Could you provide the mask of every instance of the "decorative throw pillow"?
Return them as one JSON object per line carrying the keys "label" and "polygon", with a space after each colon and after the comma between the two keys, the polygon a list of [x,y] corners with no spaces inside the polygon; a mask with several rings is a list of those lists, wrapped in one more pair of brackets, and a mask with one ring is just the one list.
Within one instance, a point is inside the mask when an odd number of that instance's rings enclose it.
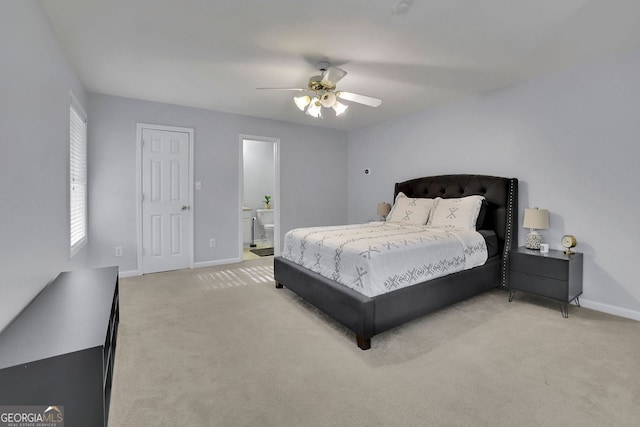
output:
{"label": "decorative throw pillow", "polygon": [[396,197],[394,205],[387,218],[388,223],[389,222],[418,225],[425,225],[428,221],[431,210],[434,204],[434,199],[420,198],[410,198],[400,191]]}
{"label": "decorative throw pillow", "polygon": [[460,198],[436,198],[434,207],[428,222],[429,226],[437,227],[458,228],[475,230],[478,217],[484,198],[483,196],[474,195]]}

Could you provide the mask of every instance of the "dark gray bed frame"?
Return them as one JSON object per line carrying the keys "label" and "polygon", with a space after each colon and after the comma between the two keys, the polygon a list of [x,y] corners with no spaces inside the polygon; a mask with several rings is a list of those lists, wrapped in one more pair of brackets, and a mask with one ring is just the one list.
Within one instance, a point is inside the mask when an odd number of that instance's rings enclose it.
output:
{"label": "dark gray bed frame", "polygon": [[487,202],[486,215],[479,229],[494,230],[498,238],[499,254],[489,259],[484,265],[373,297],[368,297],[281,257],[274,257],[274,275],[277,288],[286,287],[336,320],[355,333],[357,345],[365,351],[371,347],[371,338],[375,335],[439,309],[496,287],[508,285],[508,257],[515,238],[517,243],[518,179],[479,175],[441,175],[415,179],[395,184],[394,198],[400,191],[411,198],[454,198],[472,195],[483,195]]}

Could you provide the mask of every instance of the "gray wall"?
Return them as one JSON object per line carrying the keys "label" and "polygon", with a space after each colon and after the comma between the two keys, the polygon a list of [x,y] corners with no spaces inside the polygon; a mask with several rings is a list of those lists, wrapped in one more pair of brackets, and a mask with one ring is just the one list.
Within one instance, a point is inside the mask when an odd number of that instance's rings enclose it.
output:
{"label": "gray wall", "polygon": [[86,95],[38,3],[34,1],[1,1],[0,6],[0,158],[2,162],[0,173],[0,330],[50,281],[61,271],[86,266],[86,247],[70,261],[69,254],[68,166],[69,162],[69,99],[71,90],[86,109]]}
{"label": "gray wall", "polygon": [[[90,150],[89,163],[91,220],[90,227],[90,256],[94,263],[118,264],[124,273],[137,270],[136,245],[136,122],[193,128],[195,132],[194,180],[202,182],[202,190],[194,192],[195,244],[195,263],[211,263],[237,260],[241,249],[240,228],[240,190],[241,134],[267,137],[280,139],[280,212],[281,236],[291,228],[308,225],[345,223],[347,219],[347,136],[345,132],[216,112],[92,93],[89,97],[88,115],[93,119],[89,128]],[[115,246],[123,246],[124,257],[114,257]],[[209,238],[216,238],[216,248],[209,248]]]}
{"label": "gray wall", "polygon": [[[583,305],[640,320],[640,286],[635,269],[637,244],[640,233],[637,226],[640,201],[636,196],[640,175],[638,164],[640,156],[640,49],[593,65],[574,68],[540,78],[522,85],[426,111],[349,134],[349,222],[358,222],[373,217],[377,201],[392,201],[394,182],[421,176],[454,173],[472,173],[516,177],[520,179],[520,215],[524,208],[537,206],[551,210],[550,229],[542,232],[544,239],[553,248],[560,249],[560,237],[567,232],[578,238],[577,250],[585,254]],[[361,173],[365,167],[373,168],[370,177]],[[520,227],[520,244],[524,243],[525,228]]]}

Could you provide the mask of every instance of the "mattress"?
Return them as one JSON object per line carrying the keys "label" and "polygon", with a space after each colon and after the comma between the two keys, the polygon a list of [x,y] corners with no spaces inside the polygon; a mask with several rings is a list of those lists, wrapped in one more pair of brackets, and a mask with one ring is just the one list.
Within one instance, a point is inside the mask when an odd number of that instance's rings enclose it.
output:
{"label": "mattress", "polygon": [[367,296],[371,297],[484,264],[488,258],[487,246],[484,236],[474,230],[451,229],[384,222],[370,222],[372,223],[337,226],[300,228],[289,231],[285,236],[282,257]]}

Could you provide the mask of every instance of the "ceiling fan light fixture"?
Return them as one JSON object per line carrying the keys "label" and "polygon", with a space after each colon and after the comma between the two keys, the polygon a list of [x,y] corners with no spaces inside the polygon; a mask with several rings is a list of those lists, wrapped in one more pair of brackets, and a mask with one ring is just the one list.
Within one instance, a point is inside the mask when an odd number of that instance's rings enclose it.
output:
{"label": "ceiling fan light fixture", "polygon": [[320,118],[321,116],[321,109],[322,107],[319,98],[315,97],[313,98],[312,98],[310,103],[306,111],[306,114],[316,118]]}
{"label": "ceiling fan light fixture", "polygon": [[343,104],[336,100],[333,104],[332,107],[334,109],[336,116],[338,116],[345,112],[345,111],[348,107],[347,105]]}
{"label": "ceiling fan light fixture", "polygon": [[[295,88],[262,87],[257,89],[284,90],[288,91],[305,92],[309,95],[296,96],[292,97],[297,108],[307,115],[316,118],[322,119],[322,110],[332,108],[337,116],[342,115],[349,106],[341,103],[339,100],[344,100],[372,107],[378,107],[383,102],[379,99],[349,92],[339,91],[336,90],[336,84],[347,75],[346,71],[340,68],[335,67],[331,67],[327,61],[321,61],[316,64],[322,75],[311,76],[308,81],[307,89]],[[406,3],[404,7],[409,7],[414,0],[395,0]]]}
{"label": "ceiling fan light fixture", "polygon": [[320,101],[321,99],[321,105],[326,108],[329,108],[333,106],[336,101],[336,97],[334,93],[330,92],[324,92],[321,96]]}
{"label": "ceiling fan light fixture", "polygon": [[311,98],[307,95],[306,95],[298,97],[294,97],[294,101],[296,105],[301,111],[305,111],[305,109],[311,102]]}

